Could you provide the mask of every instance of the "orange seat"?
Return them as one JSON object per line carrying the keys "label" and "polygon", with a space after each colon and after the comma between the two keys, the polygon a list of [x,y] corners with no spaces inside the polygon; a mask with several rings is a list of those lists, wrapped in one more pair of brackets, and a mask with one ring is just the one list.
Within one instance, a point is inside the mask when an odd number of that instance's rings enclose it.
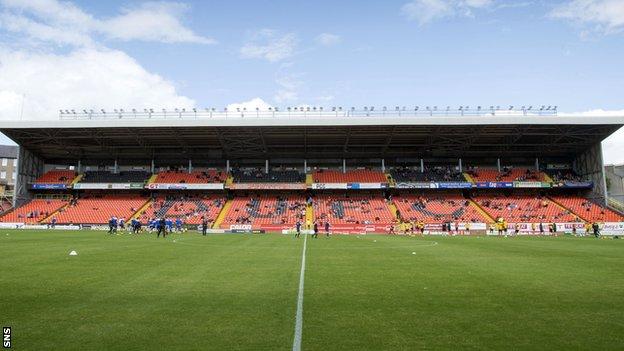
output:
{"label": "orange seat", "polygon": [[362,169],[355,170],[350,170],[345,173],[335,170],[321,170],[313,172],[313,178],[315,182],[320,183],[387,183],[388,181],[384,173],[377,171]]}
{"label": "orange seat", "polygon": [[185,171],[166,171],[158,173],[155,183],[163,183],[174,184],[185,183],[189,184],[214,183],[222,183],[226,180],[227,176],[223,171],[209,170],[207,171],[194,171],[190,173]]}
{"label": "orange seat", "polygon": [[552,198],[557,202],[575,213],[585,221],[596,222],[619,222],[624,221],[624,217],[617,213],[607,208],[601,206],[585,198],[577,196],[558,196]]}
{"label": "orange seat", "polygon": [[70,184],[74,180],[77,175],[75,171],[69,170],[50,170],[38,178],[34,183],[55,184]]}
{"label": "orange seat", "polygon": [[387,225],[396,222],[396,218],[389,208],[385,199],[380,196],[349,196],[351,197],[328,195],[320,195],[315,197],[313,202],[315,220],[323,222],[328,220],[332,224],[370,224]]}
{"label": "orange seat", "polygon": [[525,181],[544,181],[545,177],[543,172],[538,172],[525,168],[513,168],[506,171],[499,172],[497,169],[479,169],[468,172],[476,182],[491,182],[498,181],[502,182]]}
{"label": "orange seat", "polygon": [[403,220],[412,221],[423,221],[426,223],[442,223],[459,221],[460,222],[479,222],[483,223],[488,221],[469,201],[459,194],[455,195],[442,194],[438,195],[420,196],[416,195],[402,195],[394,197],[393,201],[400,213]]}
{"label": "orange seat", "polygon": [[157,198],[145,212],[140,217],[141,222],[146,223],[151,219],[164,217],[169,218],[181,218],[185,224],[200,224],[204,216],[208,222],[214,222],[223,207],[225,203],[225,197],[218,195],[209,195],[211,196],[193,197],[186,197],[168,198],[162,197]]}
{"label": "orange seat", "polygon": [[527,195],[517,195],[508,197],[497,195],[481,195],[474,198],[475,200],[492,218],[502,218],[509,222],[573,222],[577,221],[577,217],[570,211],[561,208],[547,198]]}
{"label": "orange seat", "polygon": [[304,222],[306,205],[304,197],[300,195],[292,195],[278,196],[262,195],[264,196],[241,197],[237,197],[232,200],[232,204],[222,223],[222,228],[227,228],[233,224],[251,224],[252,226],[277,225],[294,226],[298,220]]}
{"label": "orange seat", "polygon": [[[106,195],[104,196],[97,196],[81,198],[55,216],[59,224],[63,223],[102,224],[108,223],[109,219],[113,216],[126,219],[127,222],[133,214],[148,200],[143,197],[131,195],[126,196],[116,195]],[[49,223],[52,219],[48,219],[45,223]]]}
{"label": "orange seat", "polygon": [[67,204],[67,200],[57,200],[35,199],[22,206],[15,209],[7,213],[0,217],[0,222],[11,223],[29,223],[27,224],[37,223]]}

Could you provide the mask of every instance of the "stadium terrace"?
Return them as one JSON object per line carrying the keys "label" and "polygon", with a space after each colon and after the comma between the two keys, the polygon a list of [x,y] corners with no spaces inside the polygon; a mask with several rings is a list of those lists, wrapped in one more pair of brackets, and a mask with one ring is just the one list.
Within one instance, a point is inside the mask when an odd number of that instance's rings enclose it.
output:
{"label": "stadium terrace", "polygon": [[624,116],[560,116],[556,107],[488,108],[462,106],[458,109],[431,107],[331,108],[307,107],[261,110],[176,109],[171,111],[150,109],[125,111],[61,110],[57,121],[27,120],[4,122],[0,130],[19,145],[18,176],[12,209],[0,215],[0,227],[64,225],[99,228],[115,217],[147,223],[161,217],[178,220],[195,229],[206,219],[213,231],[289,231],[299,222],[308,226],[330,222],[334,231],[348,233],[389,233],[420,229],[424,232],[484,233],[503,225],[527,234],[580,231],[597,222],[606,234],[621,234],[624,222],[621,212],[609,206],[600,142],[624,125]]}

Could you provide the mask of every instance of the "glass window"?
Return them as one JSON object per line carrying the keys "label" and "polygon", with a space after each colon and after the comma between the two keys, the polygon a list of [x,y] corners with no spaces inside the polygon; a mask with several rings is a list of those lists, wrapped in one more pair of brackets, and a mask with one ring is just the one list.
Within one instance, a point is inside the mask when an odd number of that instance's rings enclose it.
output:
{"label": "glass window", "polygon": [[17,159],[13,159],[13,166],[16,167],[17,167]]}
{"label": "glass window", "polygon": [[6,171],[2,171],[1,173],[0,171],[0,179],[6,179]]}
{"label": "glass window", "polygon": [[8,164],[8,159],[6,158],[2,158],[2,166],[7,166]]}

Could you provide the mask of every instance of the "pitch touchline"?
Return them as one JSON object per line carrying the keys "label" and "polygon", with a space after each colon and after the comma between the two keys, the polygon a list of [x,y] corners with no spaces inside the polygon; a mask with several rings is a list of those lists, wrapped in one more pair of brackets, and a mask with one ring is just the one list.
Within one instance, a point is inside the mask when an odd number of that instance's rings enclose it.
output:
{"label": "pitch touchline", "polygon": [[305,264],[306,258],[307,234],[304,234],[304,239],[302,255],[300,276],[298,294],[297,303],[297,307],[295,325],[295,330],[292,351],[300,351],[301,349],[302,332],[303,318],[303,308],[304,286]]}

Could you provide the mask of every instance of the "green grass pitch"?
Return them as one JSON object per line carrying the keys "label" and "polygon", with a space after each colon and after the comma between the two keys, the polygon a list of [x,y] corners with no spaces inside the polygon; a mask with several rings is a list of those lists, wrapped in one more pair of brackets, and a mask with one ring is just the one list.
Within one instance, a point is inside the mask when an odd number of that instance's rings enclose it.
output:
{"label": "green grass pitch", "polygon": [[[621,350],[624,344],[624,241],[588,238],[546,237],[499,238],[495,237],[437,237],[417,238],[369,235],[308,238],[307,245],[303,315],[302,350],[524,349],[558,350],[563,349]],[[277,234],[254,235],[240,234],[221,235],[175,234],[164,239],[149,235],[113,235],[88,231],[22,231],[0,230],[0,284],[0,325],[12,327],[13,350],[292,350],[303,240]],[[75,249],[79,256],[67,255]]]}

